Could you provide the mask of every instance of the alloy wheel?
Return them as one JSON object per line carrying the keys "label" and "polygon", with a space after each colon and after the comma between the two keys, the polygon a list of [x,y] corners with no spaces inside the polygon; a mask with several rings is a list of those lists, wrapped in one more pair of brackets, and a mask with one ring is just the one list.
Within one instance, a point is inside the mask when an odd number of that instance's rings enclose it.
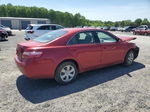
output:
{"label": "alloy wheel", "polygon": [[74,77],[76,73],[75,68],[71,65],[67,65],[63,67],[60,72],[60,77],[64,82],[68,82],[72,80]]}
{"label": "alloy wheel", "polygon": [[132,64],[132,63],[134,59],[134,53],[132,52],[130,52],[127,59],[128,63],[128,64]]}

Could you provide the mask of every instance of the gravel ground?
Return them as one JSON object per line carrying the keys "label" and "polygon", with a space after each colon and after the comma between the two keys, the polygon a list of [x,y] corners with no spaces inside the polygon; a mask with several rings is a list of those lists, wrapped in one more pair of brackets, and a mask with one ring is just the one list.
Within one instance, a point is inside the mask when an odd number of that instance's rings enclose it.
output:
{"label": "gravel ground", "polygon": [[[16,46],[16,43],[24,41],[22,31],[13,31],[16,36],[10,36],[8,41],[0,42],[0,95],[0,112],[150,112],[150,49],[150,36],[137,36],[133,35],[138,38],[134,41],[140,48],[140,52],[139,56],[135,61],[133,65],[129,67],[124,67],[120,65],[116,65],[111,67],[106,68],[92,71],[81,74],[78,76],[77,80],[70,84],[63,86],[58,85],[54,80],[47,79],[43,80],[32,80],[25,77],[19,71],[16,66],[13,58],[14,58]],[[113,32],[117,35],[126,36],[133,36],[131,33]]]}

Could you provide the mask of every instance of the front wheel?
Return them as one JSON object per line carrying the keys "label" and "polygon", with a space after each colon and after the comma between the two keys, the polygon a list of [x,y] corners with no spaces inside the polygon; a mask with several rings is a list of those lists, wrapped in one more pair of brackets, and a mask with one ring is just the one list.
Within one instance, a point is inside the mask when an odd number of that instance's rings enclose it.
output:
{"label": "front wheel", "polygon": [[78,71],[77,67],[74,63],[69,61],[70,62],[64,62],[62,63],[57,67],[55,75],[55,79],[58,83],[62,84],[66,84],[74,80],[76,77],[78,73]]}
{"label": "front wheel", "polygon": [[135,57],[134,52],[135,51],[131,50],[126,54],[126,57],[125,57],[123,65],[128,66],[132,65],[134,61],[134,55]]}
{"label": "front wheel", "polygon": [[0,41],[5,41],[6,40],[6,36],[5,35],[0,37]]}

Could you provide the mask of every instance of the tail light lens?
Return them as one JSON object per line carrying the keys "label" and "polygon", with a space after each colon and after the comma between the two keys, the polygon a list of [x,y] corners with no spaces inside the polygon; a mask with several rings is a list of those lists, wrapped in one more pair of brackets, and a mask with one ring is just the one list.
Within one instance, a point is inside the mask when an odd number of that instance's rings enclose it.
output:
{"label": "tail light lens", "polygon": [[25,58],[31,58],[40,57],[43,53],[44,52],[34,51],[27,51],[23,52],[23,53],[22,57]]}
{"label": "tail light lens", "polygon": [[27,30],[27,33],[31,33],[31,34],[35,32],[33,30],[29,30],[28,32]]}

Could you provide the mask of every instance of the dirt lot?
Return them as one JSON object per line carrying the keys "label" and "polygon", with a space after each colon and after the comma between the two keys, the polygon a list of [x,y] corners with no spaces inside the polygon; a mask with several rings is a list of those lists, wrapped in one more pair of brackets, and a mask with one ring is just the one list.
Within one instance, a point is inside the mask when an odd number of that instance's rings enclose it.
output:
{"label": "dirt lot", "polygon": [[[69,85],[61,86],[57,84],[54,80],[46,79],[48,80],[32,80],[25,77],[19,71],[16,66],[13,59],[15,54],[16,43],[24,41],[23,36],[23,32],[19,31],[14,31],[15,36],[9,37],[9,41],[0,42],[0,49],[1,47],[0,56],[0,112],[150,112],[150,36],[134,36],[138,38],[134,41],[140,48],[140,52],[139,56],[135,61],[133,65],[129,67],[125,67],[118,65],[102,69],[92,71],[84,73],[78,76],[77,80]],[[131,33],[115,33],[116,35],[129,36],[133,36]]]}

